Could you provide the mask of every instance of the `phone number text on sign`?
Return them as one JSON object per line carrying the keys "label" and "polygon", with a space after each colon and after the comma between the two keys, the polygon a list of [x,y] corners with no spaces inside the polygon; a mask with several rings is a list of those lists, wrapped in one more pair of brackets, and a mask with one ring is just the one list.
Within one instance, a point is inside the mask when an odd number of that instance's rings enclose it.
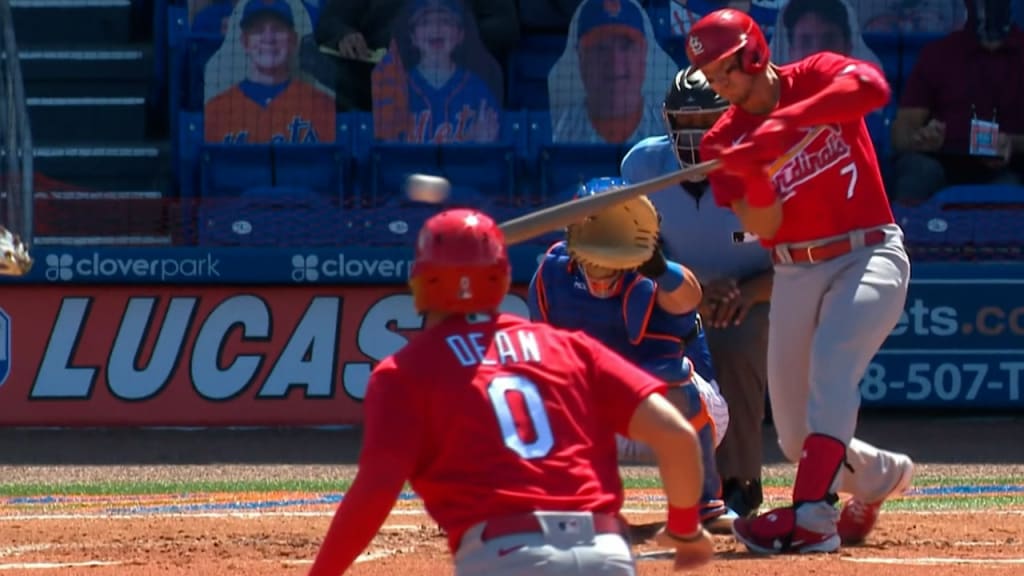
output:
{"label": "phone number text on sign", "polygon": [[1024,379],[1024,357],[1011,357],[975,359],[960,362],[940,361],[917,361],[889,357],[882,361],[878,358],[871,362],[860,384],[861,397],[867,403],[891,405],[911,405],[930,406],[953,404],[979,404],[997,406],[1020,402],[1022,383]]}

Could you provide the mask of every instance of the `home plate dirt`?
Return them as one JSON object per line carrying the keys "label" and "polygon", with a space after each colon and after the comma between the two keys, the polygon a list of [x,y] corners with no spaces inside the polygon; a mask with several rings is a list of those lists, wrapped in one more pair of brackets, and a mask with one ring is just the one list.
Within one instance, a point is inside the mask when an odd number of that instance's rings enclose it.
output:
{"label": "home plate dirt", "polygon": [[[266,514],[160,514],[106,517],[91,513],[23,516],[9,516],[0,521],[3,543],[0,549],[0,573],[13,574],[153,575],[281,575],[305,573],[331,518],[329,512],[270,513]],[[994,515],[968,512],[929,513],[887,512],[867,544],[829,555],[761,558],[748,554],[728,536],[716,537],[718,559],[700,572],[711,575],[889,575],[898,569],[901,576],[939,576],[969,574],[1024,574],[1024,511]],[[443,536],[424,515],[410,512],[390,516],[388,523],[350,573],[354,575],[399,576],[442,573],[451,565]],[[673,573],[670,559],[652,544],[638,545],[639,574],[652,576]],[[660,513],[634,513],[626,515],[634,523],[660,520]]]}

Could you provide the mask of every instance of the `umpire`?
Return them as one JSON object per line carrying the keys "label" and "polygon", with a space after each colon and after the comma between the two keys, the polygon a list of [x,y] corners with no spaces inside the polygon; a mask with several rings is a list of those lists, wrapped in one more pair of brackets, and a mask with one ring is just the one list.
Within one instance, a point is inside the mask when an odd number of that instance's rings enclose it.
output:
{"label": "umpire", "polygon": [[[762,440],[767,378],[768,304],[771,292],[773,270],[769,252],[760,246],[756,237],[745,234],[732,211],[715,205],[706,179],[681,184],[682,190],[666,190],[649,196],[664,219],[661,228],[666,254],[693,270],[704,286],[704,296],[700,310],[719,386],[729,406],[730,427],[717,452],[718,465],[723,481],[723,496],[728,506],[742,516],[755,513],[763,500],[761,482]],[[700,72],[687,69],[678,73],[668,91],[663,106],[668,135],[647,138],[636,144],[621,162],[622,178],[631,183],[648,180],[699,162],[698,151],[701,137],[728,107],[728,103],[716,95]]]}

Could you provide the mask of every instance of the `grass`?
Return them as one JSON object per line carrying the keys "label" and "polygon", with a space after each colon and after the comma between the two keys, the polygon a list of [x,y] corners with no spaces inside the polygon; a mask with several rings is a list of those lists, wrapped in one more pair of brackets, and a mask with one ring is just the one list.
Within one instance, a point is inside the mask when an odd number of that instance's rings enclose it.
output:
{"label": "grass", "polygon": [[[111,495],[127,496],[138,495],[214,493],[258,493],[281,492],[306,493],[334,493],[347,491],[351,484],[351,478],[340,478],[336,480],[315,479],[303,480],[274,480],[270,479],[234,481],[224,480],[138,481],[111,481],[80,483],[0,483],[0,497],[14,497],[60,495],[88,495],[92,496]],[[933,487],[1021,485],[1021,479],[1009,476],[979,477],[923,475],[915,478],[914,488]],[[660,480],[655,476],[628,475],[623,482],[627,489],[657,489],[661,487]],[[793,480],[791,475],[765,477],[764,482],[767,488],[789,488]],[[999,495],[1014,501],[1024,501],[1024,493],[1016,495]],[[958,501],[968,501],[972,499],[964,496],[951,496]],[[995,496],[978,496],[986,502],[992,502]],[[943,498],[932,496],[918,500],[938,500]]]}

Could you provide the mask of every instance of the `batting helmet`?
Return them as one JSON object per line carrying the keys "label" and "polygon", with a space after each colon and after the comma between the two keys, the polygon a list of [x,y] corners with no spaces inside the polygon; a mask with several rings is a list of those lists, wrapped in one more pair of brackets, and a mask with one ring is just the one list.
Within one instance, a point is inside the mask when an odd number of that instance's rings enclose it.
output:
{"label": "batting helmet", "polygon": [[768,44],[760,27],[747,13],[734,9],[722,9],[707,14],[692,26],[688,37],[686,50],[689,61],[696,70],[739,52],[741,69],[748,74],[755,74],[764,70],[769,63],[770,55]]}
{"label": "batting helmet", "polygon": [[688,68],[677,73],[666,94],[663,104],[663,114],[667,127],[668,134],[675,145],[676,154],[682,167],[699,163],[699,146],[704,133],[711,128],[729,106],[729,102],[718,95],[711,87],[703,73],[693,68]]}
{"label": "batting helmet", "polygon": [[437,312],[459,314],[496,311],[509,290],[511,278],[511,270],[503,233],[493,219],[479,211],[467,209],[450,209],[428,219],[419,232],[409,283],[413,296],[415,309],[420,313]]}

